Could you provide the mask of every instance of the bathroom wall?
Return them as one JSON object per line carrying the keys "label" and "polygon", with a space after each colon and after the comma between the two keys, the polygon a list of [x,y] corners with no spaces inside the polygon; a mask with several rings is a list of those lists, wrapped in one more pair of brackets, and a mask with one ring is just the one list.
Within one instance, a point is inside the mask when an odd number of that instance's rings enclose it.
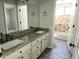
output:
{"label": "bathroom wall", "polygon": [[[40,27],[49,28],[50,30],[49,36],[50,34],[49,41],[49,47],[53,48],[51,47],[53,47],[53,43],[54,37],[53,39],[53,34],[54,26],[53,28],[54,23],[55,13],[55,7],[56,3],[55,2],[57,1],[53,0],[44,0],[40,2]],[[45,11],[47,15],[44,15]]]}
{"label": "bathroom wall", "polygon": [[[56,3],[55,2],[57,1],[53,0],[34,0],[30,2],[34,4],[29,4],[28,7],[28,12],[29,10],[28,15],[29,13],[28,17],[29,21],[29,26],[39,27],[48,28],[50,29],[50,33],[49,42],[49,47],[52,48],[53,46],[53,38],[54,40],[53,35],[53,30],[54,30],[53,26],[54,22],[55,10],[55,5]],[[47,12],[47,16],[42,15],[44,14],[42,13]],[[33,17],[32,14],[34,11],[35,15]]]}
{"label": "bathroom wall", "polygon": [[29,24],[28,22],[30,28],[30,26],[37,27],[39,26],[38,17],[39,17],[38,14],[39,13],[38,6],[37,5],[29,4],[28,7],[28,20]]}
{"label": "bathroom wall", "polygon": [[[52,48],[53,46],[53,40],[54,40],[53,36],[53,32],[54,28],[53,29],[54,21],[55,16],[54,18],[55,14],[55,5],[56,3],[55,2],[57,1],[53,0],[32,0],[34,1],[31,0],[30,4],[28,6],[28,20],[29,24],[28,22],[29,26],[39,27],[48,28],[50,29],[49,45],[49,47]],[[47,16],[42,15],[44,14],[42,13],[47,12]],[[34,14],[35,15],[32,14],[33,12]]]}

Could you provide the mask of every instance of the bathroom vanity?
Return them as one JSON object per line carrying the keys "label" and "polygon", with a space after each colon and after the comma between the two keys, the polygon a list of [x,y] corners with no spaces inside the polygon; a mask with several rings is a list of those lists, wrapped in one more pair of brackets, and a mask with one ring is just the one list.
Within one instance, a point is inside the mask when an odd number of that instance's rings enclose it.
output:
{"label": "bathroom vanity", "polygon": [[[15,42],[17,42],[17,40],[22,40],[23,42],[20,44],[12,47],[10,47],[10,44],[8,48],[6,47],[6,48],[4,48],[2,46],[3,52],[2,53],[4,54],[2,56],[3,59],[37,59],[48,46],[48,43],[49,43],[48,36],[49,36],[49,31],[48,30],[44,30],[44,32],[38,32],[37,30],[36,32],[30,32],[29,34],[23,36],[20,36],[20,37],[18,36],[18,39],[13,39],[16,40]],[[9,41],[3,44],[7,44],[8,42],[11,42],[11,41]],[[12,41],[14,41],[12,40]],[[20,33],[21,34],[21,33]],[[18,34],[17,34],[18,35]],[[19,42],[20,42],[20,41]],[[12,44],[13,45],[13,44]]]}

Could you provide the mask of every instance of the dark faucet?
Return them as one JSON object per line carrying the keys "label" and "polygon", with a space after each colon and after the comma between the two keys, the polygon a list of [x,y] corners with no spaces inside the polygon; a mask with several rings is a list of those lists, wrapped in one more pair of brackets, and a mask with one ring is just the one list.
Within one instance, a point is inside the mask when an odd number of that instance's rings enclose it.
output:
{"label": "dark faucet", "polygon": [[0,44],[3,43],[4,43],[3,36],[2,32],[1,34],[0,32]]}
{"label": "dark faucet", "polygon": [[8,41],[12,39],[12,36],[8,34],[6,34],[6,41]]}
{"label": "dark faucet", "polygon": [[10,34],[6,34],[6,41],[9,41],[15,38],[15,36]]}
{"label": "dark faucet", "polygon": [[0,36],[3,36],[2,32],[1,34],[0,32]]}

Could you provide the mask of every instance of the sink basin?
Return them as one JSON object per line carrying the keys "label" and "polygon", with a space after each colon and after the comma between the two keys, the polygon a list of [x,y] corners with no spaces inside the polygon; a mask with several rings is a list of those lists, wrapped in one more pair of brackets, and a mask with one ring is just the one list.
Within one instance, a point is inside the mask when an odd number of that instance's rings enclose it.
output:
{"label": "sink basin", "polygon": [[15,40],[10,41],[1,45],[1,48],[5,50],[9,49],[18,45],[24,42],[24,41],[19,39],[15,39]]}
{"label": "sink basin", "polygon": [[46,31],[38,31],[35,33],[41,34],[45,32]]}

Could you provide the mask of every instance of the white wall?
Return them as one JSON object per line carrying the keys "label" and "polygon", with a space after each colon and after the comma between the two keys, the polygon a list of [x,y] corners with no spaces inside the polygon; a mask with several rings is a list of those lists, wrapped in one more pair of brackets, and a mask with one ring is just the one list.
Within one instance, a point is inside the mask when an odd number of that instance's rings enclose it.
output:
{"label": "white wall", "polygon": [[[40,8],[40,27],[47,28],[51,29],[50,30],[49,45],[49,47],[51,47],[52,49],[53,45],[53,38],[54,40],[53,35],[53,26],[54,22],[53,24],[54,20],[55,10],[55,2],[57,1],[53,0],[43,0],[44,2],[41,1]],[[43,12],[47,12],[47,16],[43,16]]]}
{"label": "white wall", "polygon": [[0,33],[1,31],[4,35],[6,32],[5,23],[4,20],[5,22],[4,17],[3,6],[1,0],[0,3]]}
{"label": "white wall", "polygon": [[[38,27],[39,23],[38,25],[38,11],[39,13],[38,6],[37,5],[29,4],[28,7],[28,17],[29,21],[28,19],[29,24],[28,22],[29,26]],[[33,17],[32,14],[34,11],[35,15]]]}
{"label": "white wall", "polygon": [[[56,0],[34,0],[29,3],[32,3],[28,6],[28,10],[29,14],[28,12],[29,16],[28,14],[29,20],[29,26],[41,27],[45,28],[49,28],[50,30],[49,44],[49,48],[50,46],[52,49],[53,45],[53,39],[54,41],[53,34],[53,23],[54,25],[53,21],[54,22],[55,8],[55,4]],[[32,12],[35,12],[35,16],[33,18],[31,15]],[[47,12],[47,16],[43,16],[43,14],[42,16],[43,12]]]}

